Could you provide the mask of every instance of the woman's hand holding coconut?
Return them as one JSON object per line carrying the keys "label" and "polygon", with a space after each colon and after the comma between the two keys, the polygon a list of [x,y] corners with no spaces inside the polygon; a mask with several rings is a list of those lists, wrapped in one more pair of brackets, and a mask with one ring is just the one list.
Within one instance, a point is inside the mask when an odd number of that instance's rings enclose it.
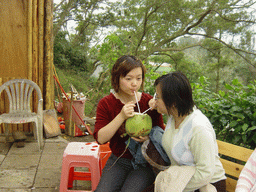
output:
{"label": "woman's hand holding coconut", "polygon": [[131,138],[136,141],[139,142],[143,142],[149,139],[149,137],[147,134],[146,136],[132,137]]}
{"label": "woman's hand holding coconut", "polygon": [[[123,107],[120,113],[125,120],[134,116],[135,114],[134,109],[135,105],[133,101],[131,101],[129,102],[123,106]],[[134,140],[138,142],[143,142],[149,139],[149,137],[147,134],[146,136],[130,137]]]}
{"label": "woman's hand holding coconut", "polygon": [[[133,117],[135,115],[134,110],[135,105],[133,101],[128,102],[127,105],[126,103],[122,109],[122,111],[120,112],[123,116],[125,120],[126,119]],[[143,142],[149,139],[149,137],[147,134],[146,136],[132,137],[131,138],[136,141],[139,142]]]}
{"label": "woman's hand holding coconut", "polygon": [[[134,109],[135,105],[134,102],[131,101],[129,102],[123,106],[122,111],[120,112],[123,117],[125,120],[129,118],[134,116],[135,112],[134,114]],[[132,137],[130,137],[134,140],[138,142],[143,142],[149,139],[148,135],[146,136]]]}

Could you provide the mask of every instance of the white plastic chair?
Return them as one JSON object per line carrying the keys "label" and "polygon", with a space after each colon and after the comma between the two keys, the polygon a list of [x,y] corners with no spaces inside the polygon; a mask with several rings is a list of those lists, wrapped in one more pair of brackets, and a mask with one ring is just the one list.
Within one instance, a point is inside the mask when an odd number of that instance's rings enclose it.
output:
{"label": "white plastic chair", "polygon": [[[40,89],[38,85],[32,81],[27,79],[15,79],[6,82],[0,86],[0,97],[3,90],[5,90],[8,96],[9,102],[9,113],[4,113],[0,115],[0,123],[13,124],[20,124],[32,122],[35,124],[34,129],[34,137],[38,140],[39,150],[41,150],[43,146],[43,103],[42,94]],[[32,113],[30,105],[32,97],[31,97],[34,89],[37,94],[38,102],[37,111]]]}

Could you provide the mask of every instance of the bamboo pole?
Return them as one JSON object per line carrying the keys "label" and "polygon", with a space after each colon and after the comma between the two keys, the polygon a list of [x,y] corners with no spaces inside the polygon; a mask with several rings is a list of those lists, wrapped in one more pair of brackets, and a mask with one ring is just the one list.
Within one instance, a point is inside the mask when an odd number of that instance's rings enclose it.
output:
{"label": "bamboo pole", "polygon": [[32,80],[32,15],[33,17],[32,12],[32,0],[28,0],[28,8],[27,23],[28,29],[27,27],[28,33],[28,79]]}
{"label": "bamboo pole", "polygon": [[38,84],[38,16],[37,18],[38,12],[38,4],[37,0],[33,0],[32,5],[32,15],[33,15],[32,19],[33,23],[32,34],[32,46],[33,50],[32,55],[32,64],[33,62],[32,69],[33,69],[32,78],[33,81]]}
{"label": "bamboo pole", "polygon": [[[3,93],[1,94],[0,95],[0,102],[1,100],[0,105],[0,114],[4,113],[4,105],[5,101],[4,103],[4,97]],[[3,124],[1,124],[0,127],[0,133],[3,133],[4,132],[3,128]],[[3,83],[3,80],[4,79],[0,78],[0,87]]]}
{"label": "bamboo pole", "polygon": [[[33,0],[32,5],[32,12],[33,17],[32,19],[33,23],[33,27],[32,32],[33,30],[32,37],[32,48],[33,46],[32,58],[33,64],[32,69],[33,73],[32,75],[32,79],[37,85],[39,81],[38,80],[38,50],[39,52],[38,45],[39,47],[38,36],[39,31],[38,22],[38,2],[37,0]],[[37,99],[35,91],[33,94],[32,100],[31,107],[33,110],[33,111],[37,110]],[[31,124],[30,125],[31,127]]]}
{"label": "bamboo pole", "polygon": [[45,0],[45,9],[46,7],[45,14],[46,12],[45,19],[45,65],[44,69],[45,73],[45,91],[44,89],[45,95],[45,109],[49,109],[53,108],[54,93],[53,74],[53,25],[52,27],[53,19],[53,1],[51,0]]}
{"label": "bamboo pole", "polygon": [[[28,79],[32,80],[32,76],[33,70],[32,72],[33,60],[33,9],[32,4],[33,6],[33,0],[28,0],[27,8],[28,12],[27,17],[27,27],[28,35],[27,42],[28,52]],[[27,124],[25,124],[23,129],[27,132],[30,132],[30,126]]]}
{"label": "bamboo pole", "polygon": [[38,57],[39,57],[38,61],[39,69],[38,67],[39,73],[38,72],[39,77],[38,78],[39,82],[38,84],[40,88],[42,93],[44,92],[43,89],[43,79],[44,61],[44,0],[39,0],[39,15],[38,13],[39,21],[39,50]]}

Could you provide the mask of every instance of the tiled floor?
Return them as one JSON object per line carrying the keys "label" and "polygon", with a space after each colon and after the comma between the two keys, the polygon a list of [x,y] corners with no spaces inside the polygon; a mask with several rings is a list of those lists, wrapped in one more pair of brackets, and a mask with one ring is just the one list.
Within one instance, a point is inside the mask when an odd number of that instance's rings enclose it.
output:
{"label": "tiled floor", "polygon": [[[93,141],[92,136],[86,136],[82,138],[68,138],[64,136],[60,136],[55,138],[47,139],[45,141],[44,147],[42,151],[38,151],[38,145],[33,139],[26,142],[24,148],[17,148],[15,143],[6,143],[0,142],[0,191],[7,192],[45,192],[55,192],[59,191],[60,178],[61,174],[62,159],[63,153],[68,143],[73,140],[75,141],[79,140],[84,142],[89,141]],[[74,181],[74,189],[83,189],[88,190],[90,187],[90,183],[83,181]]]}

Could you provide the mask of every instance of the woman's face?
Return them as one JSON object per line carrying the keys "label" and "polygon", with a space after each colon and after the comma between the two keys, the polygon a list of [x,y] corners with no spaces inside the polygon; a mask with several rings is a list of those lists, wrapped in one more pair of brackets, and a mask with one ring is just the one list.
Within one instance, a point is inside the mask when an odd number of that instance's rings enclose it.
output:
{"label": "woman's face", "polygon": [[168,112],[166,107],[162,98],[162,92],[160,84],[159,83],[156,87],[156,105],[158,113],[163,114],[167,114],[168,116]]}
{"label": "woman's face", "polygon": [[120,86],[120,92],[130,95],[134,95],[134,91],[136,91],[137,92],[140,88],[142,84],[142,69],[141,67],[137,67],[132,70],[124,77],[120,77],[120,82],[119,80]]}

